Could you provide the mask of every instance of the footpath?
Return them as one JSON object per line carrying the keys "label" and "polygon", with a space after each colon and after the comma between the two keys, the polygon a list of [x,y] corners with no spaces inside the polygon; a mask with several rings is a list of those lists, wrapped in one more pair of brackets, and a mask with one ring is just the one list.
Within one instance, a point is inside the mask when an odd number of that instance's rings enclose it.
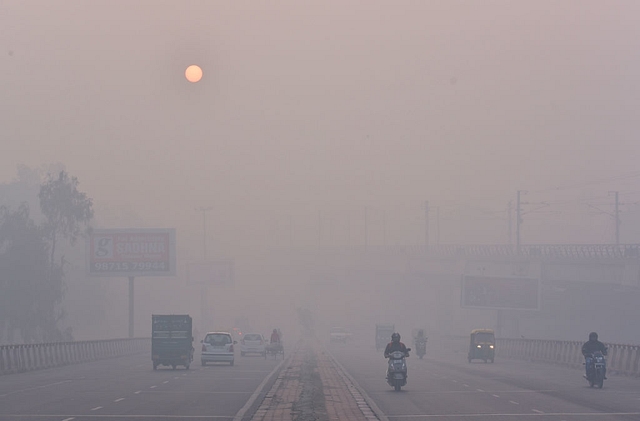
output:
{"label": "footpath", "polygon": [[250,420],[254,421],[378,421],[378,418],[351,379],[315,339],[304,339],[288,359],[275,382]]}

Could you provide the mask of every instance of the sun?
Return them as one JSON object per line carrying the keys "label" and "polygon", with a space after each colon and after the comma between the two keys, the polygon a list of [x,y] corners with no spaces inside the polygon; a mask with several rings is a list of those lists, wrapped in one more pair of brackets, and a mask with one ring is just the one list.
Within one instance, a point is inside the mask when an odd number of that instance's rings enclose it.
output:
{"label": "sun", "polygon": [[202,70],[199,66],[195,65],[191,65],[186,68],[185,72],[185,76],[188,81],[194,83],[200,81],[203,75],[203,71]]}

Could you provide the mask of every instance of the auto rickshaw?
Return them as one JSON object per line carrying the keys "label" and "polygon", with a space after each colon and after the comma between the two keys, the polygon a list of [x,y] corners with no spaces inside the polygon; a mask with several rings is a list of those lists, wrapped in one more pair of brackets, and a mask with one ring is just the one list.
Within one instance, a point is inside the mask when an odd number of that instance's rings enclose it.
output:
{"label": "auto rickshaw", "polygon": [[468,358],[469,364],[474,359],[482,359],[486,364],[489,360],[492,364],[494,362],[495,348],[495,337],[494,330],[490,329],[476,329],[471,331],[470,340],[470,344]]}

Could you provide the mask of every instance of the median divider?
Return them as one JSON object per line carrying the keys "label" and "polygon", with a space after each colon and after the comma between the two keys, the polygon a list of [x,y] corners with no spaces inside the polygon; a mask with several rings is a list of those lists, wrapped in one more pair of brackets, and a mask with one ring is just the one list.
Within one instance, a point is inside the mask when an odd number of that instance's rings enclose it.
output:
{"label": "median divider", "polygon": [[49,343],[4,345],[0,346],[0,375],[18,373],[79,363],[149,351],[150,347],[150,338],[128,338],[126,339],[114,339],[91,341],[57,342]]}
{"label": "median divider", "polygon": [[289,356],[276,380],[253,415],[250,421],[273,421],[316,420],[375,421],[379,420],[387,421],[378,417],[361,394],[358,388],[339,365],[317,339],[304,338]]}

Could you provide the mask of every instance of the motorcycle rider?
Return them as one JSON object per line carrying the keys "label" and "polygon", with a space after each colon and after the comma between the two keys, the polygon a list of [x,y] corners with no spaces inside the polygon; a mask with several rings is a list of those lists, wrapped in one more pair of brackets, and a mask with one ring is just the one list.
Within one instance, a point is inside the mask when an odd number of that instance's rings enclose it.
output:
{"label": "motorcycle rider", "polygon": [[[595,332],[591,332],[589,335],[589,340],[583,344],[582,349],[582,353],[585,358],[585,363],[586,373],[585,378],[589,379],[589,374],[593,367],[593,363],[592,354],[599,350],[603,355],[607,355],[607,348],[603,343],[598,340],[598,334]],[[605,367],[604,379],[606,379],[606,369]]]}
{"label": "motorcycle rider", "polygon": [[384,358],[388,358],[392,352],[396,351],[400,351],[404,353],[406,358],[409,356],[406,345],[400,341],[400,334],[396,332],[391,335],[391,341],[387,345],[384,352]]}
{"label": "motorcycle rider", "polygon": [[273,344],[279,344],[280,342],[280,334],[278,333],[278,329],[276,329],[274,328],[270,338],[270,342]]}
{"label": "motorcycle rider", "polygon": [[422,343],[426,343],[427,341],[427,337],[424,336],[424,330],[420,328],[414,340],[416,345]]}

